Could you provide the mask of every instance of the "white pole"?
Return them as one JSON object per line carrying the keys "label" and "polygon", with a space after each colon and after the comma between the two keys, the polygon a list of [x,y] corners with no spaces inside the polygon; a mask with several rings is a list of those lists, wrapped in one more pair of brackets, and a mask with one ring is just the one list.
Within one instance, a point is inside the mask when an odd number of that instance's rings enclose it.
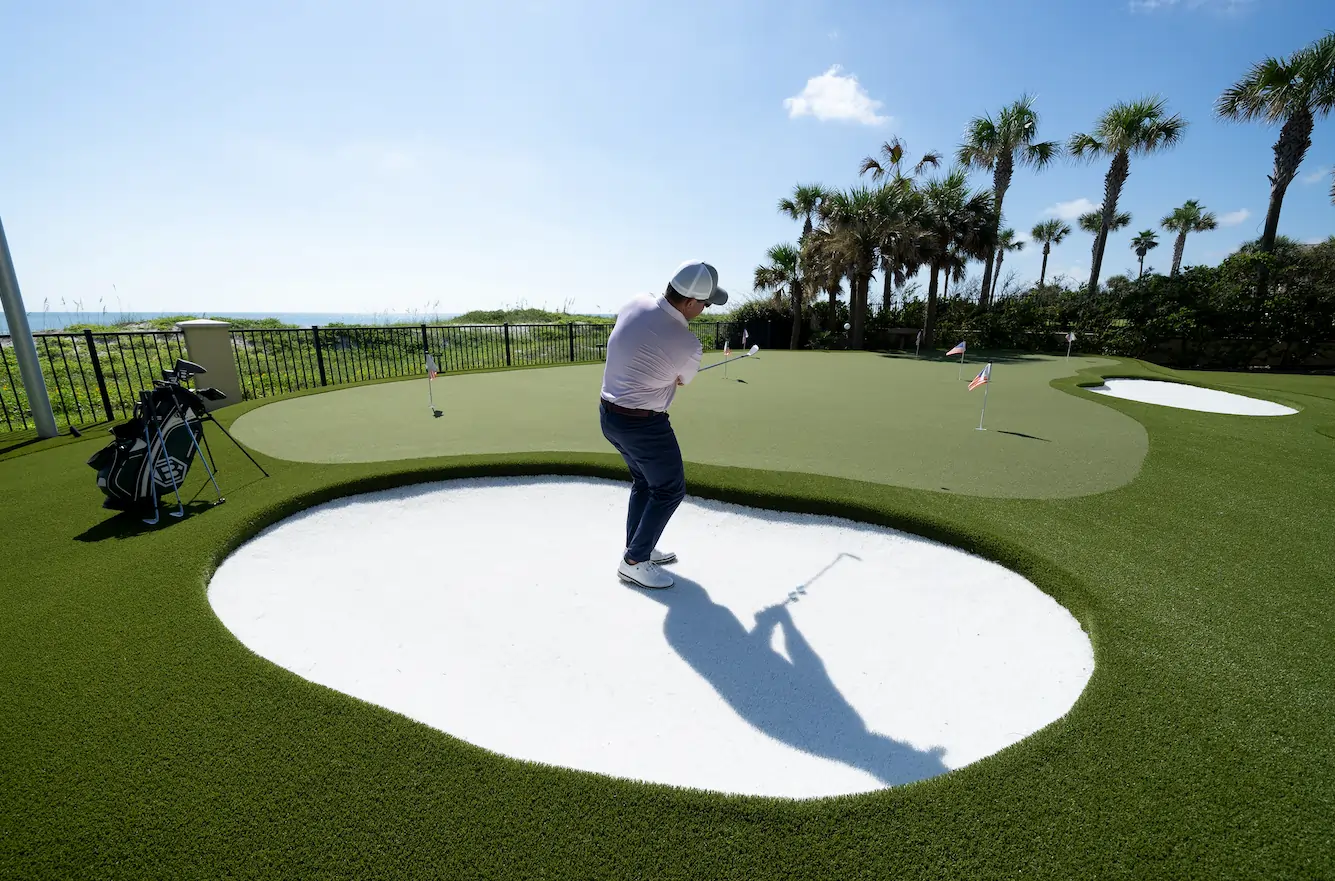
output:
{"label": "white pole", "polygon": [[986,430],[983,426],[983,422],[986,409],[987,396],[990,384],[990,381],[984,384],[985,391],[982,412],[980,415],[980,423],[977,430]]}
{"label": "white pole", "polygon": [[55,438],[58,432],[37,351],[24,308],[19,287],[2,224],[0,224],[0,294],[26,395],[39,438]]}
{"label": "white pole", "polygon": [[962,367],[964,363],[966,352],[962,351],[960,356],[961,358],[957,372],[957,379],[962,379]]}
{"label": "white pole", "polygon": [[1072,341],[1068,333],[1068,350],[1066,356],[1069,359],[1071,349]]}

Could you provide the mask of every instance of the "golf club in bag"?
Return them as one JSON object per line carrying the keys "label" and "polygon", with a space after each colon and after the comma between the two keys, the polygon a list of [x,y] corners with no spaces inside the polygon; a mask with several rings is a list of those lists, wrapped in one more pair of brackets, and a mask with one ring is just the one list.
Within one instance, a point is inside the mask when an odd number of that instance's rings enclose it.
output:
{"label": "golf club in bag", "polygon": [[115,439],[89,459],[87,464],[97,472],[97,484],[106,497],[102,507],[127,511],[153,509],[153,516],[145,523],[156,524],[159,519],[159,497],[171,492],[176,496],[178,510],[169,513],[178,518],[185,514],[179,490],[198,452],[218,496],[215,505],[225,502],[215,477],[216,467],[204,453],[209,444],[202,428],[205,421],[212,421],[267,478],[267,471],[207,412],[205,400],[223,400],[227,395],[214,388],[191,390],[183,384],[193,376],[207,372],[202,366],[179,358],[172,371],[163,370],[164,379],[155,381],[153,390],[142,390],[132,419],[109,430]]}

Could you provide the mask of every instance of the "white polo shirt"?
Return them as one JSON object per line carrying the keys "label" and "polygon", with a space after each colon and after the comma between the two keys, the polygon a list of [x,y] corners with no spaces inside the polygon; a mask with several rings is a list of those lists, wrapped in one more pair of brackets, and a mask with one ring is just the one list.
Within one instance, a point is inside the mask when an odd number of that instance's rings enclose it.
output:
{"label": "white polo shirt", "polygon": [[608,340],[601,395],[602,399],[624,407],[665,412],[674,398],[678,379],[688,384],[699,370],[703,350],[701,341],[689,328],[686,318],[661,295],[646,294],[634,298],[621,309]]}

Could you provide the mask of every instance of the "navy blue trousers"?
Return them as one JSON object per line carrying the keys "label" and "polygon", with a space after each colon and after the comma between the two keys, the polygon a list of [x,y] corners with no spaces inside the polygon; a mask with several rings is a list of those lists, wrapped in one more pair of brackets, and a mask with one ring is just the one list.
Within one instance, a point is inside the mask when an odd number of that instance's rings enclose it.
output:
{"label": "navy blue trousers", "polygon": [[622,456],[633,478],[627,517],[625,558],[636,563],[649,560],[651,553],[685,495],[684,465],[678,443],[666,413],[649,416],[631,416],[617,413],[600,404],[600,417],[603,434]]}

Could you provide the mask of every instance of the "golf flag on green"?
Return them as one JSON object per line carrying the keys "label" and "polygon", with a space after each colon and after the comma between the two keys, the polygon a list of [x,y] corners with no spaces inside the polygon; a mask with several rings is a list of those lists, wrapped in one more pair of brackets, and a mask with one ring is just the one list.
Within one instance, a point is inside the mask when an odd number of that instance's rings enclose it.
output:
{"label": "golf flag on green", "polygon": [[985,430],[983,426],[983,421],[985,416],[988,388],[990,381],[991,362],[988,362],[984,368],[971,382],[967,388],[971,391],[980,385],[985,386],[985,391],[982,411],[980,414],[980,423],[977,430]]}
{"label": "golf flag on green", "polygon": [[947,357],[956,354],[961,356],[960,366],[957,370],[957,379],[962,378],[962,367],[965,359],[966,351],[966,341],[960,341],[962,342],[948,352]]}
{"label": "golf flag on green", "polygon": [[435,378],[439,372],[438,366],[431,354],[428,352],[426,355],[426,361],[429,380]]}

